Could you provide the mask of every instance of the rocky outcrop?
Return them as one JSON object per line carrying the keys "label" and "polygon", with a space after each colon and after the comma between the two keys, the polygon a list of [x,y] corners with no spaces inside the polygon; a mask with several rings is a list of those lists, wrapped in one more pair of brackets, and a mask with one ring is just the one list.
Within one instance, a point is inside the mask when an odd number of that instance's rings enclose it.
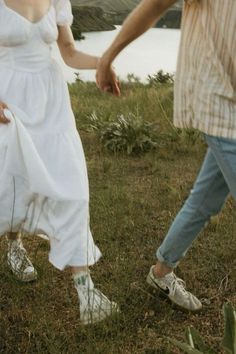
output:
{"label": "rocky outcrop", "polygon": [[81,32],[97,31],[101,31],[112,30],[116,28],[110,23],[108,21],[104,12],[101,8],[97,7],[83,6],[73,6],[74,23],[73,24],[72,28],[74,35],[76,39],[80,39]]}
{"label": "rocky outcrop", "polygon": [[139,0],[71,0],[73,6],[87,6],[98,7],[102,8],[105,12],[120,13],[126,11],[130,11],[141,1]]}
{"label": "rocky outcrop", "polygon": [[181,25],[181,23],[182,11],[180,11],[176,9],[171,9],[158,21],[155,27],[160,28],[166,28],[179,29]]}
{"label": "rocky outcrop", "polygon": [[[76,39],[81,39],[82,37],[81,32],[100,31],[106,31],[115,29],[114,25],[121,25],[132,9],[138,4],[140,0],[72,0],[74,17],[73,32]],[[180,28],[181,18],[182,0],[179,0],[170,11],[168,11],[162,19],[157,23],[156,27],[167,28]]]}
{"label": "rocky outcrop", "polygon": [[[99,7],[103,9],[105,13],[115,13],[120,14],[125,12],[129,12],[136,6],[140,3],[140,0],[71,0],[73,6],[86,6]],[[183,0],[178,0],[173,6],[173,8],[177,9],[181,9],[182,8]]]}

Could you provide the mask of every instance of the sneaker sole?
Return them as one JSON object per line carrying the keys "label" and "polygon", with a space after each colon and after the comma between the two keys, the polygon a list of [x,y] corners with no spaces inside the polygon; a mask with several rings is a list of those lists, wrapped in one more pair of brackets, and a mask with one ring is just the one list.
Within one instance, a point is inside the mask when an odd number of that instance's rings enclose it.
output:
{"label": "sneaker sole", "polygon": [[164,290],[159,287],[158,286],[152,279],[148,274],[146,280],[148,284],[151,288],[156,290],[157,292],[158,297],[164,299],[168,300],[169,303],[175,307],[175,308],[180,310],[186,313],[197,313],[201,311],[202,311],[202,307],[198,309],[194,310],[188,309],[176,303],[172,300],[169,298],[168,294],[166,294]]}
{"label": "sneaker sole", "polygon": [[113,318],[117,315],[118,315],[120,311],[118,306],[114,308],[110,314],[105,313],[107,312],[102,312],[102,310],[99,314],[95,315],[94,313],[93,317],[88,313],[87,312],[84,316],[80,317],[80,320],[81,324],[86,325],[93,325],[103,321],[107,319],[109,319]]}
{"label": "sneaker sole", "polygon": [[21,278],[18,277],[17,279],[22,282],[33,282],[37,280],[37,274],[35,274]]}

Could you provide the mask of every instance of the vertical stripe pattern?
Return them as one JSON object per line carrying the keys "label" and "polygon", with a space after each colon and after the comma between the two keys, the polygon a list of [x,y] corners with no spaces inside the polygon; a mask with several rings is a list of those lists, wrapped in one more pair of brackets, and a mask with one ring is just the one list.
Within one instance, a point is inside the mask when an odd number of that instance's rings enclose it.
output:
{"label": "vertical stripe pattern", "polygon": [[184,128],[195,128],[207,134],[232,139],[236,139],[236,0],[187,0],[185,2],[182,20],[182,30],[175,84],[174,122],[177,127]]}

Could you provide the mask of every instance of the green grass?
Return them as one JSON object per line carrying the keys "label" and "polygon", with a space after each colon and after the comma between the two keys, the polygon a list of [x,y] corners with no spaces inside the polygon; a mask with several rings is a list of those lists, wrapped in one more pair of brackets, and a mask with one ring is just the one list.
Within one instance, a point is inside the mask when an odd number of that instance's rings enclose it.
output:
{"label": "green grass", "polygon": [[[235,247],[235,204],[230,198],[221,214],[212,220],[202,233],[178,268],[176,273],[186,280],[188,288],[202,298],[208,298],[210,301],[199,314],[187,314],[176,310],[165,301],[158,299],[152,290],[147,289],[145,279],[150,266],[155,262],[155,251],[162,240],[170,224],[189,192],[201,163],[206,148],[199,135],[190,131],[181,132],[172,126],[172,112],[173,90],[171,85],[160,86],[155,88],[136,83],[123,84],[123,96],[119,99],[100,93],[93,83],[78,83],[70,87],[71,97],[87,160],[89,174],[91,198],[91,227],[96,241],[103,253],[103,258],[91,272],[95,281],[104,292],[120,304],[121,312],[117,318],[92,327],[81,327],[78,318],[79,314],[76,294],[73,288],[68,271],[60,272],[54,269],[47,261],[48,245],[45,241],[35,238],[25,237],[25,244],[39,273],[39,281],[32,284],[19,284],[8,271],[5,258],[6,244],[3,238],[0,245],[0,352],[6,354],[94,354],[155,354],[180,353],[177,349],[167,343],[166,337],[172,337],[182,341],[185,327],[193,325],[216,350],[220,354],[220,343],[223,333],[222,304],[227,301],[236,304]],[[129,157],[119,154],[110,154],[104,149],[95,133],[87,131],[87,117],[94,111],[106,121],[112,120],[119,114],[138,111],[145,121],[156,123],[159,127],[158,148],[139,157]]]}

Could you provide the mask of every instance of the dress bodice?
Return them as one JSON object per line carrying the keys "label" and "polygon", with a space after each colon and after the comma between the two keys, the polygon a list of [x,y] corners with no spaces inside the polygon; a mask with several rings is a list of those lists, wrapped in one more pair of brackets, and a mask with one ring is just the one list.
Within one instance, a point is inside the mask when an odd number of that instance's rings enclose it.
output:
{"label": "dress bodice", "polygon": [[71,24],[72,20],[71,6],[69,0],[52,0],[51,4],[48,10],[38,21],[34,23],[6,5],[5,0],[0,0],[0,65],[10,66],[16,69],[30,71],[38,71],[47,66],[51,58],[51,44],[57,40],[58,34],[58,25]]}

